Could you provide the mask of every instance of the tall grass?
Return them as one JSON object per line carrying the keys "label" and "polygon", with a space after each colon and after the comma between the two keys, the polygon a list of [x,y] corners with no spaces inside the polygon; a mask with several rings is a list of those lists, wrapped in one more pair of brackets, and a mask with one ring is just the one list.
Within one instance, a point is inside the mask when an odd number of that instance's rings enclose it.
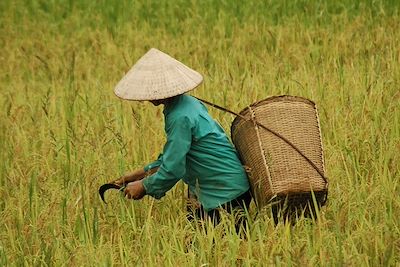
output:
{"label": "tall grass", "polygon": [[[134,1],[14,1],[2,0],[0,8],[0,265],[75,265],[88,266],[137,265],[245,265],[312,266],[317,265],[394,266],[399,264],[400,246],[399,224],[400,212],[399,184],[400,172],[400,56],[399,1],[245,1]],[[321,122],[329,187],[329,203],[322,210],[316,224],[303,219],[294,227],[281,224],[275,227],[268,211],[262,212],[251,224],[251,230],[246,240],[236,236],[229,218],[215,228],[205,228],[186,222],[183,184],[179,184],[160,202],[147,197],[139,202],[127,201],[117,194],[107,194],[110,204],[102,205],[97,194],[98,185],[155,159],[164,142],[162,110],[145,103],[122,102],[113,95],[113,87],[134,62],[151,47],[157,47],[204,74],[205,82],[192,93],[238,111],[251,103],[271,95],[290,94],[310,98],[318,104]],[[210,113],[228,130],[233,117],[210,108]]]}

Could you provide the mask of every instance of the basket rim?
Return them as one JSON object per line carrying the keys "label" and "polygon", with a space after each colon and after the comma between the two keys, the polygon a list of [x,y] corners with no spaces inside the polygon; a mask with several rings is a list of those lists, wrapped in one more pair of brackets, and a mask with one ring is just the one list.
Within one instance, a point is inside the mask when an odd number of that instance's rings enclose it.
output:
{"label": "basket rim", "polygon": [[[271,96],[253,103],[250,105],[242,109],[239,113],[240,115],[244,115],[248,113],[248,108],[251,107],[257,107],[264,104],[282,101],[295,102],[300,102],[311,105],[315,110],[317,104],[313,101],[307,98],[299,96],[285,95],[280,95],[278,96]],[[237,116],[233,121],[231,125],[231,129],[236,126],[236,125],[241,119],[241,118]]]}

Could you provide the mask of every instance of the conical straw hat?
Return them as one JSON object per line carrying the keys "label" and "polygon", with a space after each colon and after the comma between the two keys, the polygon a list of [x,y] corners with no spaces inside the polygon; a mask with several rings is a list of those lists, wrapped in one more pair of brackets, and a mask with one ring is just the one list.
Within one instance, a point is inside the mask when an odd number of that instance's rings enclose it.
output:
{"label": "conical straw hat", "polygon": [[202,75],[166,54],[152,47],[146,54],[142,56],[116,86],[114,90],[115,94],[122,99],[131,100],[155,100],[169,98],[189,91],[195,88],[201,83],[203,79]]}

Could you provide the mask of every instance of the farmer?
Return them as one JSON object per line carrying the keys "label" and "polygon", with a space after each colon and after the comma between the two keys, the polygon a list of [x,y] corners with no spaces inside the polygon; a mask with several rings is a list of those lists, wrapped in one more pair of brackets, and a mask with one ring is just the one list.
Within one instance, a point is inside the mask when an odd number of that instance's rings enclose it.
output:
{"label": "farmer", "polygon": [[116,86],[115,93],[118,97],[128,100],[149,101],[155,106],[164,105],[165,129],[167,140],[162,153],[157,160],[113,182],[118,185],[127,184],[124,193],[127,198],[138,200],[147,195],[160,199],[181,179],[188,185],[190,192],[196,196],[201,204],[201,209],[217,224],[220,219],[219,209],[223,208],[230,213],[235,210],[244,210],[248,208],[251,200],[248,179],[235,149],[219,124],[211,118],[203,104],[195,98],[184,94],[198,86],[203,80],[201,75],[163,52],[153,48],[142,57]]}

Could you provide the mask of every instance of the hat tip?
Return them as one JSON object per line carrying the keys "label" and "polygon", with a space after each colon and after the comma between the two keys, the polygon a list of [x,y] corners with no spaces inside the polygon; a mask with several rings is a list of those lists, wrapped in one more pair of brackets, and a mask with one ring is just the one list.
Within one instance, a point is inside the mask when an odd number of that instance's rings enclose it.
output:
{"label": "hat tip", "polygon": [[153,47],[151,48],[150,48],[148,52],[158,52],[156,53],[162,52],[158,49]]}

